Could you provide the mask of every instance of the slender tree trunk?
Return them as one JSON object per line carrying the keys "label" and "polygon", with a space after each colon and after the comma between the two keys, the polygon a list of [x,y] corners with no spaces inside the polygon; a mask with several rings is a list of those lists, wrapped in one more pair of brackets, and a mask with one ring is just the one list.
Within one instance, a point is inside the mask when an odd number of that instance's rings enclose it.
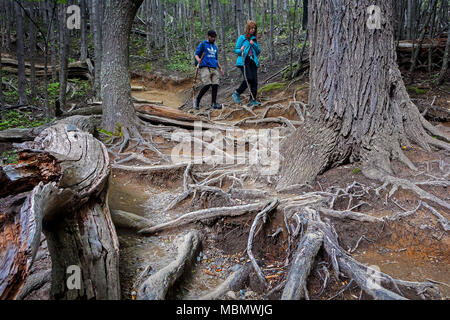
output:
{"label": "slender tree trunk", "polygon": [[[18,71],[18,84],[19,104],[22,105],[28,104],[28,101],[26,93],[27,82],[25,72],[25,55],[24,51],[25,49],[24,40],[24,36],[23,15],[21,6],[16,2],[14,3],[15,11],[15,19],[17,39],[16,42],[17,49]],[[17,0],[21,3],[21,0]]]}
{"label": "slender tree trunk", "polygon": [[208,1],[210,20],[210,29],[216,30],[216,9],[215,11],[216,1],[218,0],[210,0]]}
{"label": "slender tree trunk", "polygon": [[308,0],[303,0],[303,11],[302,22],[302,26],[303,30],[306,30],[308,25]]}
{"label": "slender tree trunk", "polygon": [[87,17],[88,19],[86,0],[80,0],[81,20],[81,26],[80,35],[81,39],[80,54],[80,58],[81,62],[86,60],[88,56],[88,52],[87,47],[88,49],[87,36]]}
{"label": "slender tree trunk", "polygon": [[[310,16],[308,29],[310,33],[310,78],[309,109],[310,113],[304,125],[288,138],[281,147],[283,159],[278,187],[313,181],[317,175],[328,169],[348,162],[361,161],[363,172],[368,178],[383,180],[389,175],[393,174],[389,159],[394,158],[401,161],[412,169],[416,169],[414,165],[402,152],[401,147],[415,143],[427,151],[431,150],[430,145],[450,150],[449,139],[424,119],[409,97],[397,64],[392,23],[392,0],[361,0],[357,2],[350,0],[338,1],[316,0],[309,3]],[[378,5],[384,18],[382,29],[368,29],[367,24],[367,8],[372,5]],[[426,131],[432,132],[444,140],[432,139]]]}
{"label": "slender tree trunk", "polygon": [[447,32],[447,39],[445,51],[443,59],[442,67],[438,78],[437,81],[437,85],[438,85],[442,84],[446,77],[448,77],[447,73],[448,69],[449,54],[450,48],[450,24],[449,24]]}
{"label": "slender tree trunk", "polygon": [[228,66],[226,56],[227,48],[226,50],[226,46],[227,40],[226,42],[225,23],[226,25],[225,16],[225,9],[223,4],[219,1],[218,4],[218,8],[220,19],[220,44],[221,42],[220,49],[221,55],[220,60],[222,65],[224,69],[224,71],[226,74],[228,70]]}
{"label": "slender tree trunk", "polygon": [[239,7],[240,0],[235,0],[234,5],[235,3],[234,10],[234,17],[236,29],[236,38],[240,36],[241,34],[241,29],[240,12],[240,5]]}
{"label": "slender tree trunk", "polygon": [[[5,104],[2,85],[2,62],[1,53],[0,56],[0,103],[1,109]],[[2,118],[3,121],[3,110],[1,110]]]}
{"label": "slender tree trunk", "polygon": [[200,0],[200,9],[201,25],[201,29],[202,35],[205,31],[205,0]]}
{"label": "slender tree trunk", "polygon": [[92,0],[91,26],[93,32],[94,44],[94,80],[94,91],[97,98],[101,98],[102,76],[102,40],[102,27],[101,29],[102,20],[101,19],[102,15],[100,2],[103,0]]}
{"label": "slender tree trunk", "polygon": [[55,110],[57,116],[61,114],[59,108],[65,110],[66,102],[66,97],[68,69],[68,34],[66,24],[66,5],[60,3],[59,8],[59,85],[59,107]]}
{"label": "slender tree trunk", "polygon": [[123,128],[132,131],[136,129],[137,123],[137,118],[131,96],[131,91],[129,71],[129,42],[131,29],[134,17],[143,0],[116,0],[106,2],[105,21],[103,43],[104,48],[102,76],[104,80],[102,84],[104,90],[102,124],[103,128],[109,131],[115,131],[118,124]]}
{"label": "slender tree trunk", "polygon": [[12,2],[8,1],[4,1],[4,10],[5,16],[4,20],[5,30],[4,35],[5,39],[5,49],[8,53],[11,49],[11,11]]}
{"label": "slender tree trunk", "polygon": [[57,56],[57,41],[55,31],[57,24],[58,20],[58,16],[56,13],[56,7],[52,5],[52,1],[48,1],[48,9],[49,7],[48,13],[50,17],[53,17],[54,22],[50,27],[51,56],[50,61],[51,59],[52,71],[52,81],[55,82],[57,81],[57,62],[56,64]]}
{"label": "slender tree trunk", "polygon": [[270,2],[270,22],[269,41],[269,49],[271,60],[274,61],[276,57],[275,58],[274,41],[274,0],[269,0]]}
{"label": "slender tree trunk", "polygon": [[[36,40],[37,32],[36,27],[33,22],[30,21],[29,25],[30,41],[30,79],[31,95],[32,99],[37,97],[36,81],[36,76],[35,59],[37,55],[36,46]],[[30,16],[36,24],[37,20],[37,15],[35,14],[34,3],[29,3]]]}
{"label": "slender tree trunk", "polygon": [[152,15],[151,8],[151,0],[145,0],[145,11],[146,31],[146,53],[149,57],[150,56],[152,51],[151,32],[151,13]]}
{"label": "slender tree trunk", "polygon": [[162,33],[164,44],[164,52],[166,61],[169,61],[169,53],[168,42],[167,29],[166,18],[165,14],[167,7],[167,0],[162,0],[161,6],[162,10],[162,26],[161,24],[162,29]]}
{"label": "slender tree trunk", "polygon": [[[430,4],[429,5],[429,9],[426,15],[426,19],[421,31],[418,41],[418,43],[417,47],[413,48],[411,60],[411,63],[409,71],[412,72],[415,70],[416,65],[419,54],[421,50],[421,47],[423,43],[427,29],[427,28],[430,23],[433,11],[435,11],[437,3],[437,0],[431,0]],[[415,42],[414,40],[413,43]]]}

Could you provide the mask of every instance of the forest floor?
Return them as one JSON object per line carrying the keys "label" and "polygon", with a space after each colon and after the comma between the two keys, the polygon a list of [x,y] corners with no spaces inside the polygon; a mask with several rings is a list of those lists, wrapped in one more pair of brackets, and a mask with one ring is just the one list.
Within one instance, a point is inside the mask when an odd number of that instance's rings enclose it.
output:
{"label": "forest floor", "polygon": [[[138,291],[137,276],[150,265],[152,274],[171,262],[176,254],[175,238],[191,229],[198,229],[202,235],[202,246],[191,272],[168,297],[178,299],[195,299],[215,288],[242,265],[250,261],[246,253],[249,233],[254,216],[246,215],[239,217],[227,217],[196,223],[146,236],[128,230],[118,229],[121,249],[121,285],[124,299],[130,299],[132,291]],[[368,265],[377,266],[381,271],[399,279],[413,281],[437,280],[443,297],[450,297],[450,238],[431,211],[421,205],[415,213],[399,220],[385,225],[379,230],[349,220],[331,219],[339,236],[340,245],[357,260]],[[176,107],[188,102],[182,109],[215,123],[233,125],[256,114],[255,119],[283,117],[298,124],[302,121],[291,102],[296,100],[307,104],[309,84],[304,80],[266,88],[260,95],[263,105],[250,111],[233,104],[230,96],[234,88],[230,83],[220,88],[218,100],[226,107],[222,110],[209,110],[209,95],[204,96],[201,111],[191,110],[191,82],[182,80],[159,80],[134,77],[132,85],[145,85],[145,91],[133,92],[136,97],[162,101],[165,106]],[[127,211],[146,217],[153,223],[157,224],[172,220],[187,212],[214,207],[230,206],[229,199],[216,192],[206,192],[184,200],[171,210],[166,209],[176,196],[183,192],[183,168],[163,170],[154,176],[114,168],[110,184],[110,208]],[[357,186],[366,192],[353,198],[345,196],[335,202],[334,209],[342,211],[358,204],[358,211],[376,217],[391,217],[402,212],[415,209],[421,200],[415,193],[401,188],[388,198],[388,189],[376,194],[375,190],[381,183],[365,178],[361,173],[357,162],[329,170],[318,178],[316,184],[300,193],[328,191]],[[276,210],[257,236],[254,242],[253,253],[262,263],[261,267],[271,289],[285,280],[288,272],[287,260],[292,258],[282,210]],[[355,299],[366,298],[355,285],[340,293],[348,284],[348,280],[337,279],[332,273],[330,259],[321,250],[307,285],[310,299]],[[405,152],[409,159],[419,168],[419,172],[413,172],[395,161],[393,165],[396,176],[418,182],[434,177],[439,178],[448,177],[450,170],[450,159],[444,151],[426,152],[414,146]],[[411,96],[423,112],[426,105],[446,109],[450,104],[450,88],[431,89],[424,79],[409,86]],[[261,199],[245,199],[245,204],[271,198],[286,199],[297,197],[298,192],[278,193],[268,178],[244,176],[241,189],[262,191]],[[256,277],[250,277],[250,281],[241,290],[228,292],[223,299],[262,299],[269,289],[261,290]],[[230,170],[230,175],[241,169],[250,170],[244,166],[218,166],[195,165],[191,172],[192,177],[200,179],[211,174],[208,178],[218,177],[223,170]],[[241,203],[242,198],[231,193],[235,183],[225,178],[215,185],[230,195],[233,204]],[[431,186],[423,188],[447,202],[450,198],[447,186]],[[278,128],[278,123],[259,123],[255,124],[239,124],[241,129]],[[164,138],[152,137],[159,149],[169,156],[171,150]],[[450,135],[450,122],[433,122]],[[325,271],[329,266],[330,276],[323,291]],[[448,219],[449,215],[445,208],[433,206]],[[147,158],[156,161],[160,160],[156,155],[146,154]],[[435,109],[432,120],[439,120],[439,113]],[[276,292],[268,298],[280,298],[280,292]],[[137,161],[127,165],[140,165]],[[444,117],[449,115],[441,110]],[[275,234],[280,227],[283,231]]]}
{"label": "forest floor", "polygon": [[[122,210],[147,218],[154,226],[172,220],[188,212],[215,207],[226,207],[267,201],[276,198],[282,203],[293,201],[306,201],[322,193],[335,194],[332,207],[336,210],[353,210],[379,218],[392,217],[404,213],[404,217],[383,224],[381,228],[347,219],[329,217],[339,237],[339,245],[352,257],[364,264],[376,267],[395,278],[412,281],[432,280],[437,284],[444,299],[450,298],[450,240],[448,232],[434,213],[414,192],[401,188],[389,195],[389,189],[378,189],[382,184],[363,176],[358,163],[349,164],[330,170],[319,176],[315,184],[300,189],[284,191],[276,190],[272,177],[258,174],[258,169],[248,164],[217,165],[170,166],[170,155],[176,144],[167,133],[173,133],[177,127],[154,125],[150,128],[161,128],[150,136],[154,145],[166,158],[155,152],[146,150],[141,153],[152,165],[135,160],[121,162],[127,155],[118,155],[116,149],[111,149],[112,169],[108,197],[111,210]],[[196,299],[216,288],[231,274],[250,261],[247,252],[250,229],[256,216],[248,213],[237,217],[222,217],[200,221],[146,235],[124,228],[117,228],[120,244],[120,272],[122,299],[131,299],[133,290],[137,292],[144,272],[146,277],[168,265],[177,254],[176,238],[195,228],[201,235],[201,246],[193,264],[166,297],[174,299]],[[307,113],[309,84],[306,78],[300,78],[295,81],[282,81],[278,75],[265,85],[265,79],[279,71],[275,65],[261,71],[259,98],[263,105],[251,109],[234,104],[230,96],[241,80],[239,70],[234,70],[222,80],[217,102],[225,104],[222,110],[209,110],[210,94],[204,95],[200,111],[192,110],[192,79],[178,76],[167,76],[138,72],[132,72],[132,87],[143,87],[131,93],[136,98],[162,102],[164,106],[182,110],[212,125],[244,129],[279,129],[282,137],[290,132],[290,127],[300,127]],[[253,253],[258,261],[269,286],[263,290],[254,272],[239,290],[226,292],[222,299],[280,299],[281,290],[270,291],[286,280],[296,243],[301,239],[303,229],[292,236],[293,230],[300,226],[293,218],[287,219],[282,207],[278,207],[256,234],[253,243]],[[421,188],[446,201],[450,200],[447,184],[428,186],[420,183],[430,180],[443,181],[450,175],[450,158],[445,151],[424,152],[416,145],[404,152],[419,169],[417,173],[394,161],[393,168],[396,176],[419,184]],[[330,259],[322,247],[317,256],[307,284],[310,299],[342,299],[349,300],[370,298],[355,284],[349,286],[349,279],[335,277]],[[431,88],[426,74],[416,74],[413,83],[408,84],[409,93],[421,112],[425,112],[429,120],[450,135],[450,85],[446,83],[439,88]],[[32,274],[48,273],[51,264],[44,243],[32,269]],[[50,286],[49,281],[29,295],[27,299],[48,298]],[[427,200],[448,222],[450,214],[447,209]],[[181,201],[175,201],[186,189],[186,185],[197,190]],[[138,150],[132,142],[125,152]],[[129,171],[127,167],[144,169]],[[150,138],[148,132],[143,134],[144,138]]]}

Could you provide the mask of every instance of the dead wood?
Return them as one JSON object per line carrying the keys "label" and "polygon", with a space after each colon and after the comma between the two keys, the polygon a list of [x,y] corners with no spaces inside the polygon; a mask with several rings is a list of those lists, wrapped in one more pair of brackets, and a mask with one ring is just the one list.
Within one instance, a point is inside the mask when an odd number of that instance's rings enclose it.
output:
{"label": "dead wood", "polygon": [[246,264],[240,267],[237,271],[228,276],[226,280],[222,282],[219,286],[215,288],[211,291],[197,299],[201,300],[215,300],[222,299],[223,295],[227,292],[231,290],[232,291],[236,291],[241,289],[248,278],[252,268],[250,264]]}
{"label": "dead wood", "polygon": [[143,282],[138,291],[137,296],[137,300],[164,300],[168,291],[174,284],[187,270],[188,265],[191,264],[195,257],[199,248],[200,240],[199,235],[197,231],[191,231],[182,238],[177,241],[183,241],[178,248],[177,258],[168,265],[151,276]]}
{"label": "dead wood", "polygon": [[[38,182],[32,191],[22,197],[22,203],[17,199],[2,211],[4,226],[1,233],[8,234],[8,246],[1,244],[0,293],[1,298],[15,298],[24,283],[38,247],[41,231],[45,232],[53,267],[51,296],[55,299],[118,299],[120,295],[118,272],[118,241],[105,199],[106,184],[110,171],[108,154],[104,145],[87,132],[79,129],[91,127],[87,117],[79,117],[77,126],[67,123],[59,123],[42,131],[33,141],[24,143],[18,146],[27,159],[35,159],[34,163],[29,161],[8,167],[8,177],[20,177],[23,181],[29,171],[30,186]],[[69,290],[66,284],[67,275],[66,271],[69,266],[79,266],[82,276],[80,290]],[[53,165],[52,159],[56,159],[57,165]],[[43,157],[50,160],[42,162]]]}
{"label": "dead wood", "polygon": [[307,279],[313,266],[314,260],[323,242],[323,233],[313,225],[310,225],[307,230],[301,241],[299,243],[290,267],[286,283],[281,299],[284,300],[299,300],[305,298],[305,292],[303,288],[306,288]]}
{"label": "dead wood", "polygon": [[241,215],[261,210],[266,207],[270,203],[264,202],[260,203],[249,204],[238,206],[213,208],[196,211],[185,214],[176,219],[148,228],[143,229],[138,232],[141,234],[151,234],[169,229],[186,225],[192,223],[205,220],[222,217],[229,216],[241,216]]}
{"label": "dead wood", "polygon": [[150,227],[152,224],[148,219],[132,213],[120,210],[111,210],[111,217],[114,224],[116,228],[126,228],[131,229],[140,230],[144,228]]}

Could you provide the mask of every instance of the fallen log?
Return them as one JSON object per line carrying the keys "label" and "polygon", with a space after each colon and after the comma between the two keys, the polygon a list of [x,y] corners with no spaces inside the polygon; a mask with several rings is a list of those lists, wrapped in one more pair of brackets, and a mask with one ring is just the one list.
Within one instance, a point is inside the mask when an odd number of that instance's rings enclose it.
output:
{"label": "fallen log", "polygon": [[[28,172],[31,180],[28,184],[32,190],[19,190],[24,193],[10,195],[0,201],[0,227],[0,299],[14,299],[24,284],[39,246],[41,231],[45,234],[52,262],[52,282],[51,295],[53,299],[120,299],[118,264],[118,241],[106,201],[106,189],[110,170],[108,153],[104,145],[87,132],[81,130],[80,127],[91,127],[86,117],[78,123],[79,127],[65,123],[59,123],[42,131],[34,140],[16,146],[31,160],[34,156],[34,160],[8,167],[7,186],[18,177],[25,180]],[[79,282],[75,281],[75,289],[66,285],[68,270],[79,270]],[[39,161],[43,154],[49,159],[54,159],[58,165],[49,166],[47,162]]]}
{"label": "fallen log", "polygon": [[175,120],[186,121],[197,121],[202,120],[199,118],[184,112],[178,109],[172,108],[166,106],[145,104],[147,105],[135,105],[135,110],[141,113]]}
{"label": "fallen log", "polygon": [[0,142],[19,142],[30,141],[39,135],[42,131],[55,124],[64,124],[76,127],[91,134],[95,134],[95,129],[100,126],[101,121],[100,117],[92,116],[88,116],[74,115],[63,119],[59,120],[54,123],[45,124],[39,127],[33,128],[11,128],[6,130],[0,131]]}
{"label": "fallen log", "polygon": [[177,239],[183,241],[178,248],[178,253],[176,259],[168,265],[151,276],[143,282],[138,291],[137,296],[137,300],[164,300],[168,291],[173,285],[186,271],[187,266],[192,263],[197,254],[200,243],[199,235],[197,231],[191,231],[182,238],[184,239]]}

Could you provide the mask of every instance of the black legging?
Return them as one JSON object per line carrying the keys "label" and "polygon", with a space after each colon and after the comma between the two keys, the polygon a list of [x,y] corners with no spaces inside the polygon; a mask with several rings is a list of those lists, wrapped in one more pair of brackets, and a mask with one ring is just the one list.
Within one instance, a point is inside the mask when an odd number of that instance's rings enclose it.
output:
{"label": "black legging", "polygon": [[211,103],[214,104],[216,103],[217,94],[218,90],[218,84],[215,84],[211,85],[205,85],[200,91],[197,97],[197,101],[199,104],[203,96],[209,89],[212,85],[212,90]]}
{"label": "black legging", "polygon": [[[257,67],[255,63],[251,58],[247,56],[245,60],[245,74],[247,78],[248,84],[249,82],[251,92],[254,98],[255,99],[256,99],[257,93],[257,87],[258,83],[257,76]],[[237,90],[238,94],[242,94],[247,88],[247,83],[244,77],[244,79]],[[242,67],[238,67],[240,68],[243,75],[244,75],[244,68]]]}

